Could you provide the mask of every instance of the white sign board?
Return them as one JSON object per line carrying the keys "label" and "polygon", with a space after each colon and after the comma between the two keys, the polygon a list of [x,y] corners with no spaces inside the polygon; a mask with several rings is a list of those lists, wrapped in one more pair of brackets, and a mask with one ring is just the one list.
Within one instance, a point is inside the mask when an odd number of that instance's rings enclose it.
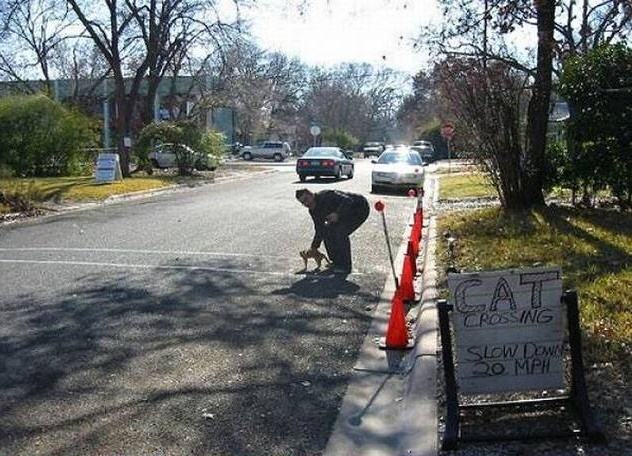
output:
{"label": "white sign board", "polygon": [[118,180],[122,180],[122,174],[120,166],[119,155],[110,153],[100,153],[97,159],[95,175],[97,183],[110,182]]}
{"label": "white sign board", "polygon": [[448,275],[448,285],[453,305],[452,320],[456,345],[456,369],[459,392],[467,394],[511,392],[563,388],[563,347],[565,320],[561,302],[562,284],[560,268],[552,267]]}
{"label": "white sign board", "polygon": [[321,131],[320,127],[314,125],[310,127],[310,131],[311,135],[315,137],[318,136],[321,132]]}

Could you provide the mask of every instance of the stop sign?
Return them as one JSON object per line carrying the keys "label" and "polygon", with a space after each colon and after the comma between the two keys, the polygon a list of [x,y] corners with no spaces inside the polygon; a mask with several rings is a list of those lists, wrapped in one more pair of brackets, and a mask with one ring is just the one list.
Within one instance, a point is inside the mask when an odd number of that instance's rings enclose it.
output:
{"label": "stop sign", "polygon": [[455,129],[454,125],[451,123],[447,122],[442,125],[441,130],[441,134],[444,139],[449,140],[451,139],[454,133]]}

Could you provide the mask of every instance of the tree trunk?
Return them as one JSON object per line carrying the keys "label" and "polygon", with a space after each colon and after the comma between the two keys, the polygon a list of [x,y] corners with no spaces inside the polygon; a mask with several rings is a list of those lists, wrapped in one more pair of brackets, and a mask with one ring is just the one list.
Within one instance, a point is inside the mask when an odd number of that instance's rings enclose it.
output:
{"label": "tree trunk", "polygon": [[115,124],[117,151],[120,158],[121,170],[123,177],[130,177],[129,154],[129,150],[125,146],[124,140],[129,131],[128,126],[128,112],[130,108],[127,100],[125,88],[125,83],[122,75],[115,76],[115,89],[114,93],[116,114],[115,112]]}
{"label": "tree trunk", "polygon": [[552,54],[554,39],[555,0],[535,0],[537,15],[538,43],[537,52],[537,67],[532,96],[528,105],[527,132],[527,155],[526,170],[525,203],[530,206],[544,204],[543,188],[544,184],[544,175],[546,167],[546,139],[550,102],[552,70]]}

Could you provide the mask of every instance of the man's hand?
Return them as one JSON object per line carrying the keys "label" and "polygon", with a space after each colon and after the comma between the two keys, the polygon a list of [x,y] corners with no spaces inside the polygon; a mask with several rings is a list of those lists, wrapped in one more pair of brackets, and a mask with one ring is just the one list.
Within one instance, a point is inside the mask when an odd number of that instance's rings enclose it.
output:
{"label": "man's hand", "polygon": [[326,216],[325,221],[330,224],[337,223],[338,221],[338,214],[334,212]]}

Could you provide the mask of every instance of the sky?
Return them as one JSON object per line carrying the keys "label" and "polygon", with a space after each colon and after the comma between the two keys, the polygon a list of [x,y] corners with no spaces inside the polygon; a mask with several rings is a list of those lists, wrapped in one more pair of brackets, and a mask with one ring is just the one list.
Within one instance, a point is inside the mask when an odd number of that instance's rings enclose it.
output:
{"label": "sky", "polygon": [[251,33],[261,47],[269,51],[279,51],[298,58],[309,65],[331,66],[344,62],[365,62],[377,66],[385,66],[412,75],[427,65],[428,53],[414,51],[413,42],[422,26],[439,19],[440,14],[434,0],[256,0],[253,5],[242,9],[241,14],[250,26]]}

